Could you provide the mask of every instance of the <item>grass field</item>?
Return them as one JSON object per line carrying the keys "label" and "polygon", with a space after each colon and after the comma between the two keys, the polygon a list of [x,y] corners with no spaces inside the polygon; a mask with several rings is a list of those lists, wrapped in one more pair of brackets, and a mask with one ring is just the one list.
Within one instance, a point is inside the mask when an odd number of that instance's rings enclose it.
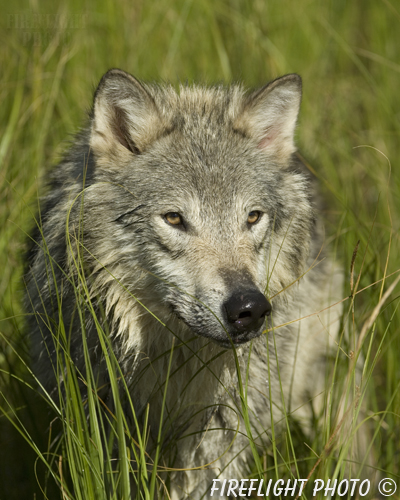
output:
{"label": "grass field", "polygon": [[[400,5],[393,0],[281,1],[199,0],[84,2],[69,0],[59,6],[47,0],[15,1],[12,5],[1,0],[0,95],[0,500],[52,498],[63,498],[40,458],[51,462],[55,476],[64,470],[59,457],[68,457],[68,439],[56,448],[50,446],[62,428],[37,391],[27,368],[28,348],[23,336],[24,329],[22,255],[37,206],[37,194],[41,191],[49,167],[57,163],[68,146],[68,139],[82,125],[96,85],[107,68],[119,67],[144,80],[223,82],[242,80],[249,87],[263,84],[282,74],[296,72],[303,77],[304,90],[297,140],[301,152],[318,179],[328,208],[324,214],[328,241],[341,260],[347,276],[343,297],[354,295],[345,302],[353,345],[361,333],[364,362],[360,395],[365,396],[366,414],[373,453],[382,477],[392,477],[399,485],[396,499],[400,497],[400,315],[398,311],[400,284],[385,295],[400,272],[400,91]],[[304,452],[304,436],[293,437],[295,447],[299,450],[301,475],[306,478],[321,455],[315,477],[331,477],[335,456],[323,451],[334,428],[317,435]],[[284,473],[291,447],[281,438],[288,455],[274,458],[268,451],[261,462],[275,469],[275,475]],[[92,496],[64,492],[64,498],[107,498],[93,491]],[[352,356],[349,348],[338,361],[345,373]],[[358,241],[357,256],[352,257]]]}

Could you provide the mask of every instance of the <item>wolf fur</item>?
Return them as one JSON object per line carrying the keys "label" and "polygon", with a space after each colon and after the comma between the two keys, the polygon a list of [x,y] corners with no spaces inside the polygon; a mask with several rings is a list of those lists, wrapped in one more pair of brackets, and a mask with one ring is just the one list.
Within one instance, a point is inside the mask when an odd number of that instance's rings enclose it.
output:
{"label": "wolf fur", "polygon": [[[33,312],[29,326],[36,372],[49,391],[57,387],[55,372],[55,346],[46,318],[61,319],[70,335],[69,351],[78,369],[85,374],[80,321],[76,312],[76,259],[83,254],[86,284],[99,316],[106,318],[112,344],[126,380],[139,421],[149,403],[150,450],[156,441],[171,347],[174,343],[165,405],[163,463],[184,470],[172,473],[169,494],[173,500],[206,496],[213,478],[242,478],[249,472],[252,454],[243,420],[235,353],[244,385],[248,368],[247,406],[255,445],[268,445],[272,417],[276,425],[289,411],[306,430],[310,425],[310,402],[323,390],[324,361],[329,343],[337,336],[340,311],[328,308],[339,299],[342,289],[341,273],[325,253],[313,181],[296,154],[294,136],[301,98],[301,78],[295,74],[284,76],[251,93],[240,86],[181,86],[178,93],[171,85],[145,84],[116,68],[104,75],[96,91],[89,125],[77,138],[65,158],[52,173],[50,189],[41,206],[41,226],[33,236],[26,279],[28,303]],[[100,387],[108,379],[93,317],[88,315],[84,329]],[[252,315],[256,307],[263,309],[253,322]],[[59,294],[61,306],[54,299]]]}

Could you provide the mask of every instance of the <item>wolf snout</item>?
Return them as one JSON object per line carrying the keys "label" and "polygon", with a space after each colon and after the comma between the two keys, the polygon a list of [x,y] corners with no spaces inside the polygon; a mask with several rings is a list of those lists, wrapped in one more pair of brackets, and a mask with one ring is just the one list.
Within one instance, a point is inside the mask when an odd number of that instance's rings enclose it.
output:
{"label": "wolf snout", "polygon": [[270,304],[262,293],[256,290],[252,290],[250,291],[239,291],[234,293],[224,304],[225,313],[228,321],[233,327],[233,335],[239,335],[248,332],[257,330],[261,327],[265,320],[265,317],[271,313],[272,308]]}

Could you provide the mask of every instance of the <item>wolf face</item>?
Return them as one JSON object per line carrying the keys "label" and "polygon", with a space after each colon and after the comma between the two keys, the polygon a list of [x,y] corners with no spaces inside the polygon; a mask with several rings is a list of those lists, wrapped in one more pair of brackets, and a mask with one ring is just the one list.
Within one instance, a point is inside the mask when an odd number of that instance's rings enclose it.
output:
{"label": "wolf face", "polygon": [[[165,307],[165,314],[172,313],[182,320],[195,334],[210,338],[223,347],[238,346],[260,335],[271,310],[279,306],[279,299],[272,303],[264,296],[273,297],[298,279],[305,268],[314,221],[314,212],[309,193],[309,180],[294,158],[293,136],[301,98],[301,81],[299,75],[288,75],[249,95],[240,87],[181,87],[179,94],[171,87],[144,86],[131,76],[119,70],[111,70],[103,77],[95,96],[90,135],[90,147],[95,159],[97,182],[85,190],[85,233],[89,247],[98,260],[106,265],[123,264],[125,274],[117,277],[136,290],[150,288]],[[142,272],[142,284],[135,283],[139,268]]]}

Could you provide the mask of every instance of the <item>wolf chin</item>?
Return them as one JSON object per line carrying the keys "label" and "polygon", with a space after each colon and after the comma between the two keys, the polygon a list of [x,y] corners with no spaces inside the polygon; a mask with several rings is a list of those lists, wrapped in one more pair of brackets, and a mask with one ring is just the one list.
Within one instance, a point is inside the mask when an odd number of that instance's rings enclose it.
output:
{"label": "wolf chin", "polygon": [[[329,342],[337,336],[339,312],[328,307],[341,298],[342,275],[324,251],[323,229],[319,220],[313,181],[301,162],[293,140],[301,99],[301,78],[295,74],[284,76],[251,93],[240,86],[181,86],[178,92],[170,85],[145,84],[117,68],[104,75],[96,91],[89,125],[78,135],[62,163],[51,172],[50,188],[41,205],[41,223],[32,236],[26,276],[28,306],[31,311],[29,329],[37,375],[47,389],[56,391],[56,346],[47,321],[63,322],[68,333],[70,354],[79,371],[85,373],[82,339],[82,321],[77,313],[77,260],[83,261],[86,287],[102,325],[107,325],[109,338],[124,375],[139,422],[149,404],[150,453],[156,443],[168,366],[171,361],[163,424],[163,464],[179,469],[195,469],[170,473],[170,495],[173,500],[208,496],[213,478],[243,478],[249,471],[253,457],[243,419],[238,374],[245,386],[248,371],[247,404],[253,441],[258,447],[268,444],[272,418],[276,424],[289,412],[307,431],[312,410],[309,403],[323,390],[324,362]],[[107,391],[107,372],[93,315],[85,316],[84,325],[92,365],[103,391]]]}

